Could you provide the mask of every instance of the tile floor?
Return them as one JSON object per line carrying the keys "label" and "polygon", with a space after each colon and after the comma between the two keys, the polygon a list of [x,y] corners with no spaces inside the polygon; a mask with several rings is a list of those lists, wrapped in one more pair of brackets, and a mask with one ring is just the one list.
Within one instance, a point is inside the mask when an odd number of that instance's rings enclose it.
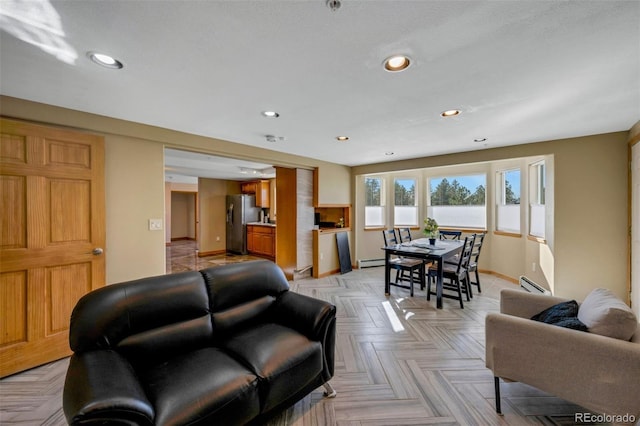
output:
{"label": "tile floor", "polygon": [[166,269],[167,273],[172,273],[193,270],[198,270],[214,266],[260,259],[260,257],[249,255],[239,255],[227,253],[209,256],[199,257],[195,240],[176,240],[166,247]]}

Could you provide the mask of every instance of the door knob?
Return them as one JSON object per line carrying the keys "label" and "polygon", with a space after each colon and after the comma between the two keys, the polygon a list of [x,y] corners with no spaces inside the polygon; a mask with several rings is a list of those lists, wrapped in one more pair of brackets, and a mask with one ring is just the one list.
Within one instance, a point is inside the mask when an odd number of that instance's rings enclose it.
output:
{"label": "door knob", "polygon": [[92,250],[92,254],[97,256],[98,255],[99,255],[103,254],[103,249],[101,248],[95,248]]}

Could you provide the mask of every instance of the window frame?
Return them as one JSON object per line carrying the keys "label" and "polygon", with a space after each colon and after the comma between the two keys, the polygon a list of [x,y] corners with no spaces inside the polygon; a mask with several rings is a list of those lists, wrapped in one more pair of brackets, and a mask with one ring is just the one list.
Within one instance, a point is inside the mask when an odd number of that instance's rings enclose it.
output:
{"label": "window frame", "polygon": [[[521,189],[522,173],[520,167],[511,167],[509,168],[496,171],[496,197],[495,220],[495,232],[502,235],[522,236],[522,224],[521,213],[522,193]],[[512,184],[508,178],[508,174],[518,172],[519,177],[518,181],[519,185],[517,189],[518,193],[518,203],[508,202],[507,197],[507,183]],[[517,226],[510,226],[516,223],[517,221]]]}
{"label": "window frame", "polygon": [[[415,176],[395,176],[393,179],[393,227],[408,227],[415,228],[420,226],[419,217],[420,198],[419,195],[419,178]],[[413,205],[396,205],[396,183],[399,181],[413,181]],[[400,216],[397,212],[397,207],[413,207],[415,219],[415,223],[399,223],[396,219]]]}
{"label": "window frame", "polygon": [[[487,182],[488,174],[485,170],[479,172],[457,173],[442,175],[426,176],[426,189],[425,193],[426,199],[426,216],[436,218],[440,228],[461,229],[468,230],[472,232],[478,230],[486,230],[488,225],[487,220],[487,208],[488,204],[487,195]],[[480,185],[484,188],[484,204],[464,204],[458,205],[452,204],[432,205],[432,193],[431,184],[432,180],[438,179],[442,180],[446,179],[449,183],[463,178],[482,178],[484,182]],[[438,215],[435,210],[442,207],[459,209],[470,208],[482,209],[482,216],[481,220],[482,224],[472,224],[471,222],[455,223],[448,223],[442,220],[438,221]],[[470,196],[474,195],[478,188],[478,185],[472,193],[471,187],[463,186],[471,192]]]}
{"label": "window frame", "polygon": [[[386,227],[386,202],[385,189],[386,181],[385,177],[381,176],[364,176],[363,184],[364,190],[364,229],[378,229]],[[368,192],[367,181],[368,179],[377,180],[380,182],[379,205],[367,205]],[[371,224],[367,224],[367,217],[368,219],[367,210],[368,207],[376,208],[380,211],[381,223]]]}
{"label": "window frame", "polygon": [[[546,242],[546,190],[547,172],[545,159],[529,164],[529,212],[528,238],[541,242]],[[541,219],[542,231],[542,235],[533,232],[532,227],[537,221],[536,212],[542,205],[543,211]]]}

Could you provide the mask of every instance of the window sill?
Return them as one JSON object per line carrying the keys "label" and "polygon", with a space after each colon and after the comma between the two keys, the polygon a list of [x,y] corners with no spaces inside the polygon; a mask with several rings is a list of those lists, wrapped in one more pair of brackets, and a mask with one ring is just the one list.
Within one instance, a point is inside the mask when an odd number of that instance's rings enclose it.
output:
{"label": "window sill", "polygon": [[439,230],[450,231],[460,231],[464,233],[486,233],[487,231],[488,230],[482,228],[478,228],[448,227],[439,227]]}
{"label": "window sill", "polygon": [[522,238],[522,234],[520,233],[514,233],[502,231],[494,231],[493,234],[496,235],[508,237],[517,238]]}
{"label": "window sill", "polygon": [[546,239],[542,237],[538,237],[533,235],[528,235],[527,238],[528,240],[536,242],[542,244],[547,244],[547,240]]}

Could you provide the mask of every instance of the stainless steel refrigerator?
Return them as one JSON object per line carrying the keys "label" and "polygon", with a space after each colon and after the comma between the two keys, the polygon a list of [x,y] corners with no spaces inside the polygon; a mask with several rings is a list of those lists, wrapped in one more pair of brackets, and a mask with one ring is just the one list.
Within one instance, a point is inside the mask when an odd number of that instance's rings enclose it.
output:
{"label": "stainless steel refrigerator", "polygon": [[247,254],[246,227],[247,223],[258,222],[260,208],[256,206],[255,195],[237,194],[239,195],[227,195],[226,200],[226,250],[238,254]]}

